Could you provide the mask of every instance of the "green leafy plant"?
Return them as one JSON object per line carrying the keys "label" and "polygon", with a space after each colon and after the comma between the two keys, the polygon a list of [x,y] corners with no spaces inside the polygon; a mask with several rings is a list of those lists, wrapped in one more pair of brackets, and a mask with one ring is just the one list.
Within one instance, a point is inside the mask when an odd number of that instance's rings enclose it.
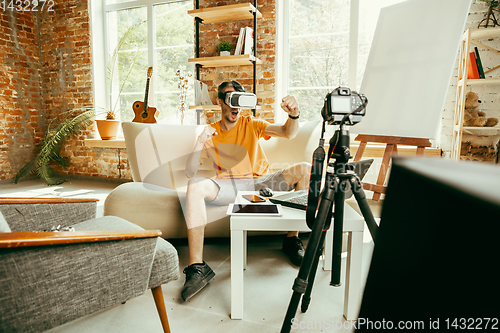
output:
{"label": "green leafy plant", "polygon": [[67,181],[53,176],[53,168],[50,166],[51,162],[55,162],[65,168],[69,165],[69,158],[60,156],[61,149],[68,137],[73,137],[77,136],[85,129],[92,124],[96,116],[96,112],[94,108],[81,108],[70,110],[62,113],[52,119],[48,125],[43,139],[37,148],[36,154],[24,167],[19,170],[14,179],[14,183],[18,183],[21,179],[29,176],[35,174],[48,185],[57,185]]}
{"label": "green leafy plant", "polygon": [[[118,53],[129,38],[133,34],[146,22],[146,20],[130,27],[123,35],[118,42],[113,52],[109,61],[108,61],[106,69],[105,82],[106,91],[112,96],[113,88],[113,78],[116,76],[115,71],[118,66]],[[116,101],[113,104],[106,114],[106,119],[114,120],[119,110],[117,107],[119,103],[121,93],[132,71],[140,54],[140,49],[142,45],[137,45],[134,57],[119,89]]]}
{"label": "green leafy plant", "polygon": [[230,45],[229,41],[222,41],[219,45],[219,51],[231,51],[233,48],[231,44]]}

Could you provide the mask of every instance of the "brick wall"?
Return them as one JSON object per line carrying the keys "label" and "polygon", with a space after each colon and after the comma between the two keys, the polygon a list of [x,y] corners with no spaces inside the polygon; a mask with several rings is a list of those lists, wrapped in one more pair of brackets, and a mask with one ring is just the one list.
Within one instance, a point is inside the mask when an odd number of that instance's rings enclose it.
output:
{"label": "brick wall", "polygon": [[[263,15],[262,19],[258,19],[256,36],[257,40],[257,56],[263,63],[257,66],[256,73],[257,81],[256,85],[258,102],[262,107],[257,112],[256,116],[274,123],[274,106],[276,95],[276,68],[275,64],[276,56],[276,0],[259,0],[257,8]],[[222,41],[228,40],[233,46],[233,53],[238,39],[240,28],[248,26],[253,28],[253,20],[245,20],[241,21],[209,24],[200,24],[200,57],[209,57],[218,55],[218,44]],[[216,88],[222,81],[235,80],[241,83],[247,91],[253,91],[253,66],[233,66],[231,67],[204,68],[200,69],[200,80],[204,82],[209,86],[210,96],[214,104],[216,99]],[[200,8],[214,7],[238,3],[247,3],[249,0],[231,1],[199,0]],[[211,118],[212,114],[208,113],[206,117]]]}
{"label": "brick wall", "polygon": [[[35,147],[40,141],[47,126],[47,121],[62,112],[72,109],[93,106],[92,85],[92,70],[88,0],[57,1],[53,7],[54,11],[28,12],[20,12],[9,10],[0,12],[0,53],[3,60],[0,66],[0,80],[3,89],[0,90],[0,104],[2,108],[0,123],[2,130],[0,134],[0,180],[13,178],[17,171],[32,158]],[[74,175],[132,179],[131,174],[127,167],[126,152],[113,149],[92,149],[84,146],[84,139],[94,137],[94,126],[91,126],[78,137],[69,139],[62,151],[62,156],[69,157],[72,163],[66,170],[56,166],[56,173]]]}
{"label": "brick wall", "polygon": [[[493,161],[496,149],[496,145],[500,138],[499,136],[485,137],[479,137],[468,135],[464,137],[462,148],[462,159],[466,159],[482,161]],[[458,58],[458,54],[454,75],[451,80],[443,114],[440,140],[439,144],[442,149],[445,156],[449,156],[451,152],[453,117],[456,99],[456,91]],[[476,85],[466,87],[466,92],[473,91],[477,93],[482,102],[480,109],[486,113],[486,117],[493,117],[500,118],[500,102],[499,85]],[[466,28],[477,28],[480,21],[485,17],[488,7],[485,2],[477,0],[473,0],[466,23]],[[492,68],[500,64],[500,54],[478,47],[482,61],[485,70]],[[485,44],[500,50],[500,37],[495,39],[481,41]],[[500,68],[485,75],[491,77],[496,78],[500,77]]]}
{"label": "brick wall", "polygon": [[29,12],[0,11],[0,53],[1,57],[0,74],[0,106],[1,110],[0,119],[0,180],[12,178],[15,174],[27,161],[27,157],[31,155],[36,144],[40,142],[47,118],[43,106],[43,92],[41,88],[41,70],[39,52],[38,20],[36,15]]}

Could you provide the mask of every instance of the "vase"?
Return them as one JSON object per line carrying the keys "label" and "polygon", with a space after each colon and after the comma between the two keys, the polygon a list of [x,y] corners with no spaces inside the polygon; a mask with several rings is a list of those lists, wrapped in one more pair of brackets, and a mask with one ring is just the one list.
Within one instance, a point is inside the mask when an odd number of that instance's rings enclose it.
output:
{"label": "vase", "polygon": [[230,56],[230,51],[220,51],[220,56]]}
{"label": "vase", "polygon": [[112,140],[116,138],[117,130],[118,132],[118,127],[120,122],[117,120],[95,120],[98,130],[99,133],[102,140]]}

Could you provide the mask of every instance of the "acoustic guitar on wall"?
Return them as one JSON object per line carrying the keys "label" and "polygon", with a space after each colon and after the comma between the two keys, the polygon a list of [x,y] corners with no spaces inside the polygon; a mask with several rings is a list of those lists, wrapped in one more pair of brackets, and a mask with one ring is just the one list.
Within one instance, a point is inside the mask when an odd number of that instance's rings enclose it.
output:
{"label": "acoustic guitar on wall", "polygon": [[153,107],[148,107],[148,99],[149,85],[151,77],[152,77],[153,67],[149,67],[148,69],[145,96],[144,102],[140,101],[135,101],[133,104],[133,109],[135,116],[132,122],[149,123],[157,123],[156,119],[155,117],[158,111]]}

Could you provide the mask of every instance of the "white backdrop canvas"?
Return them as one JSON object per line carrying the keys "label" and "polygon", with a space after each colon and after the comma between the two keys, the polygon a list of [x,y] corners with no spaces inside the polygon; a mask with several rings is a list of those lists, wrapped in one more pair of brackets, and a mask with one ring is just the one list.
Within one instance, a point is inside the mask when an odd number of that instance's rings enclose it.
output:
{"label": "white backdrop canvas", "polygon": [[460,40],[465,28],[466,20],[472,0],[410,0],[385,8],[381,10],[360,90],[368,99],[366,114],[362,122],[352,127],[351,131],[360,134],[366,134],[435,139],[437,134],[447,93],[455,64],[457,59]]}

